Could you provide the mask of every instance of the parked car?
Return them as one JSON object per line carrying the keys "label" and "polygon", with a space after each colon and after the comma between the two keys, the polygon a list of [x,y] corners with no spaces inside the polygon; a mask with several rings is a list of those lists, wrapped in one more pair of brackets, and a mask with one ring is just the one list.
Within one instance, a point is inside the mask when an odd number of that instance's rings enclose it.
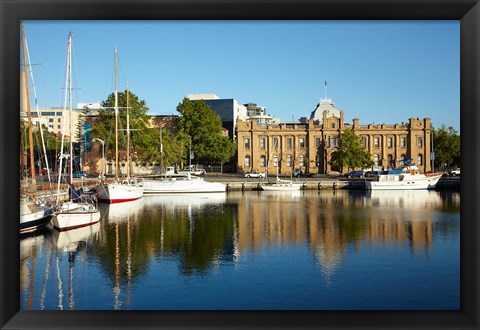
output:
{"label": "parked car", "polygon": [[265,178],[265,173],[262,173],[257,170],[255,170],[250,173],[246,173],[245,176],[247,178]]}
{"label": "parked car", "polygon": [[456,168],[454,169],[450,171],[449,170],[449,175],[452,176],[460,176],[460,168]]}
{"label": "parked car", "polygon": [[183,170],[179,171],[178,170],[178,174],[186,174],[190,173],[192,175],[201,176],[205,175],[206,171],[202,168],[196,168],[196,166],[194,165],[187,165]]}
{"label": "parked car", "polygon": [[299,177],[312,177],[312,174],[310,173],[302,173],[301,169],[300,168],[296,168],[296,170],[295,168],[292,174],[292,176],[296,178]]}
{"label": "parked car", "polygon": [[365,172],[362,170],[356,170],[358,171],[353,171],[348,174],[347,177],[348,178],[350,179],[355,178],[361,178],[365,177]]}

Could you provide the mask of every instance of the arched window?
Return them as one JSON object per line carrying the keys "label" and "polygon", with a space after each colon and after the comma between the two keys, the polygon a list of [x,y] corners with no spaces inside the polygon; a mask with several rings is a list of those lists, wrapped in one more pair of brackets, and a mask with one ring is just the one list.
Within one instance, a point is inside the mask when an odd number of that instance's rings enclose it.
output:
{"label": "arched window", "polygon": [[246,157],[245,155],[244,162],[244,168],[249,168],[251,166],[250,163],[250,157],[248,154]]}
{"label": "arched window", "polygon": [[266,158],[263,154],[260,158],[260,165],[261,167],[265,167],[267,166],[266,159]]}
{"label": "arched window", "polygon": [[394,155],[390,154],[387,156],[388,162],[388,166],[393,167],[391,168],[395,168],[395,164],[394,161],[393,156]]}

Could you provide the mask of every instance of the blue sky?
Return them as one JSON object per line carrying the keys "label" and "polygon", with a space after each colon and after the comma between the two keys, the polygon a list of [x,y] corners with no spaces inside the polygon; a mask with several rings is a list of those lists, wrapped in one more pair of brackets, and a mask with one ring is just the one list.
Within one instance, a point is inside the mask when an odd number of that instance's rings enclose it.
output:
{"label": "blue sky", "polygon": [[360,118],[360,124],[377,123],[391,124],[405,122],[411,117],[430,117],[435,128],[443,124],[460,130],[460,21],[25,21],[25,28],[30,55],[33,69],[40,107],[62,107],[68,32],[74,32],[73,47],[74,103],[103,101],[113,90],[113,48],[117,45],[119,57],[119,90],[124,90],[127,81],[131,92],[146,101],[150,114],[177,114],[176,107],[188,93],[213,93],[222,98],[233,98],[242,104],[252,102],[266,107],[268,113],[285,121],[309,116],[320,99],[324,97],[324,82],[327,78],[327,95],[345,114],[345,121],[351,123],[353,118]]}

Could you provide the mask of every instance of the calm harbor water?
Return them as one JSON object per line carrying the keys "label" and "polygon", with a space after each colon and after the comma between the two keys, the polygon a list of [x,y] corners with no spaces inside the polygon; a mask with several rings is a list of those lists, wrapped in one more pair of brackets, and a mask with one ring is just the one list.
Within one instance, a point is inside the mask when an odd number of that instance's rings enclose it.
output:
{"label": "calm harbor water", "polygon": [[297,192],[238,192],[182,196],[147,196],[134,202],[101,206],[102,218],[96,225],[63,232],[49,230],[20,240],[20,308],[26,310],[458,310],[460,306],[460,194],[456,192],[417,191],[381,192],[351,191],[301,191]]}

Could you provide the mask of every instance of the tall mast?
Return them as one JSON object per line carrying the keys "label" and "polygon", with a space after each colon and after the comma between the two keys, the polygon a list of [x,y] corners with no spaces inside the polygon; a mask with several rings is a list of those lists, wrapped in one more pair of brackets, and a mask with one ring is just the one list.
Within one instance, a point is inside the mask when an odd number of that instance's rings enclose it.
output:
{"label": "tall mast", "polygon": [[65,114],[67,110],[67,93],[69,92],[68,87],[69,71],[70,61],[71,59],[70,54],[72,35],[74,35],[70,32],[68,37],[67,54],[67,66],[65,84],[65,93],[63,102],[62,121],[62,135],[60,149],[60,159],[58,167],[58,175],[57,194],[57,198],[56,202],[59,203],[60,199],[60,191],[62,174],[63,164],[64,153],[63,152],[64,148],[65,132]]}
{"label": "tall mast", "polygon": [[30,163],[32,182],[32,186],[36,185],[34,161],[33,143],[32,122],[30,104],[30,95],[28,85],[28,79],[27,60],[26,56],[27,52],[26,47],[26,42],[25,37],[24,26],[22,23],[21,27],[22,35],[24,67],[24,75],[25,97],[27,108],[28,125],[29,145],[30,159]]}
{"label": "tall mast", "polygon": [[73,123],[72,118],[73,114],[72,97],[72,60],[71,47],[72,49],[71,43],[72,33],[70,33],[69,38],[68,59],[69,81],[69,120],[70,142],[70,151],[69,164],[70,172],[69,170],[70,179],[69,183],[73,185]]}
{"label": "tall mast", "polygon": [[129,100],[128,81],[127,83],[126,90],[127,94],[126,101],[127,115],[126,119],[127,121],[127,130],[126,128],[127,134],[127,178],[129,181],[130,177],[130,155],[129,157],[130,151],[130,137],[129,118]]}
{"label": "tall mast", "polygon": [[160,172],[161,172],[165,171],[163,169],[163,149],[162,132],[162,127],[160,127]]}
{"label": "tall mast", "polygon": [[119,176],[118,173],[119,168],[118,163],[118,101],[117,80],[117,48],[115,45],[114,52],[114,91],[115,103],[114,107],[115,113],[115,177],[117,180]]}

